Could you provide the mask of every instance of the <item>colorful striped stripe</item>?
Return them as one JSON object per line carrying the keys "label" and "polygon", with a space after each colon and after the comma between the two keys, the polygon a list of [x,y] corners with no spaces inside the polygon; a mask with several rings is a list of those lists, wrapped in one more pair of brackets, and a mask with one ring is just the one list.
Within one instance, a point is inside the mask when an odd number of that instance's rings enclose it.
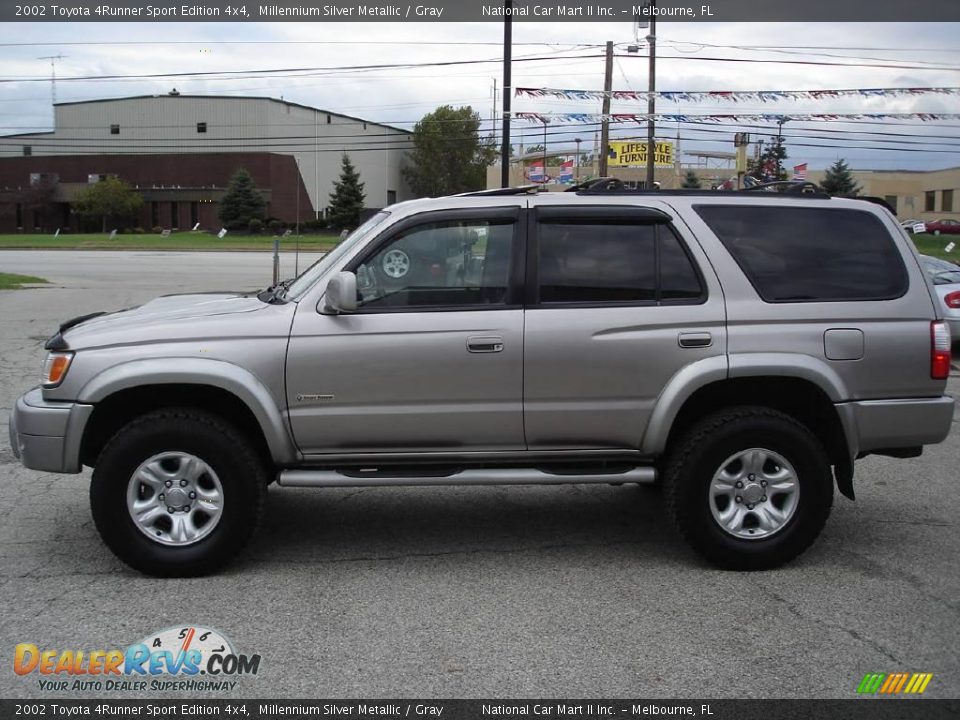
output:
{"label": "colorful striped stripe", "polygon": [[923,694],[933,677],[933,673],[913,673],[900,672],[896,673],[866,673],[855,690],[859,694]]}

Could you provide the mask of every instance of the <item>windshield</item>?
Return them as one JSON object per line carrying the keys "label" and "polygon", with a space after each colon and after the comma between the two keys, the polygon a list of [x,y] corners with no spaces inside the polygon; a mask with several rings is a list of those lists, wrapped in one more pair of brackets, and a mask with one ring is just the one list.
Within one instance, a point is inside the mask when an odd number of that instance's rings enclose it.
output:
{"label": "windshield", "polygon": [[289,286],[284,298],[290,300],[296,301],[333,265],[352,248],[365,238],[372,230],[383,222],[390,214],[385,211],[380,211],[371,217],[326,254],[297,277]]}

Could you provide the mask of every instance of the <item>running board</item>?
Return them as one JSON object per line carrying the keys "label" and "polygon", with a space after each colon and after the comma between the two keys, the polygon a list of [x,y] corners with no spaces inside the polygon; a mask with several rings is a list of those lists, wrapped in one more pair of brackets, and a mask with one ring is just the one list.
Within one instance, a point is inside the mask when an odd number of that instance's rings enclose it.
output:
{"label": "running board", "polygon": [[436,476],[407,474],[392,474],[378,470],[366,472],[358,470],[348,474],[335,470],[282,470],[278,476],[277,484],[284,487],[356,487],[389,486],[499,485],[556,484],[615,483],[655,483],[657,475],[654,467],[638,467],[621,472],[577,474],[555,474],[532,468],[497,468],[467,469]]}

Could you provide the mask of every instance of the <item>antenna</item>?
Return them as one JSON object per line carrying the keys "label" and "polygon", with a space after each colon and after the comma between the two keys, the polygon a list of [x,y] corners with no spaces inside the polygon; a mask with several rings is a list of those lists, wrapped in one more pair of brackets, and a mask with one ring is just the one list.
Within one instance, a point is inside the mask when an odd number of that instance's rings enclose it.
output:
{"label": "antenna", "polygon": [[51,68],[51,99],[52,111],[54,114],[54,125],[55,123],[55,109],[53,109],[57,101],[56,90],[56,74],[55,70],[57,61],[68,57],[58,53],[57,55],[51,56],[43,56],[36,59],[49,60]]}

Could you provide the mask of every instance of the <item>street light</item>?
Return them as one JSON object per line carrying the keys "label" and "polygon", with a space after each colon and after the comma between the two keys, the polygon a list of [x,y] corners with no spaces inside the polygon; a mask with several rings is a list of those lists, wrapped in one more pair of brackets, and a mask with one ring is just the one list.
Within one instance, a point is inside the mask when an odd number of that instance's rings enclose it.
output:
{"label": "street light", "polygon": [[579,181],[579,176],[580,154],[580,147],[582,140],[580,137],[573,139],[576,144],[576,164],[575,177],[577,184]]}

